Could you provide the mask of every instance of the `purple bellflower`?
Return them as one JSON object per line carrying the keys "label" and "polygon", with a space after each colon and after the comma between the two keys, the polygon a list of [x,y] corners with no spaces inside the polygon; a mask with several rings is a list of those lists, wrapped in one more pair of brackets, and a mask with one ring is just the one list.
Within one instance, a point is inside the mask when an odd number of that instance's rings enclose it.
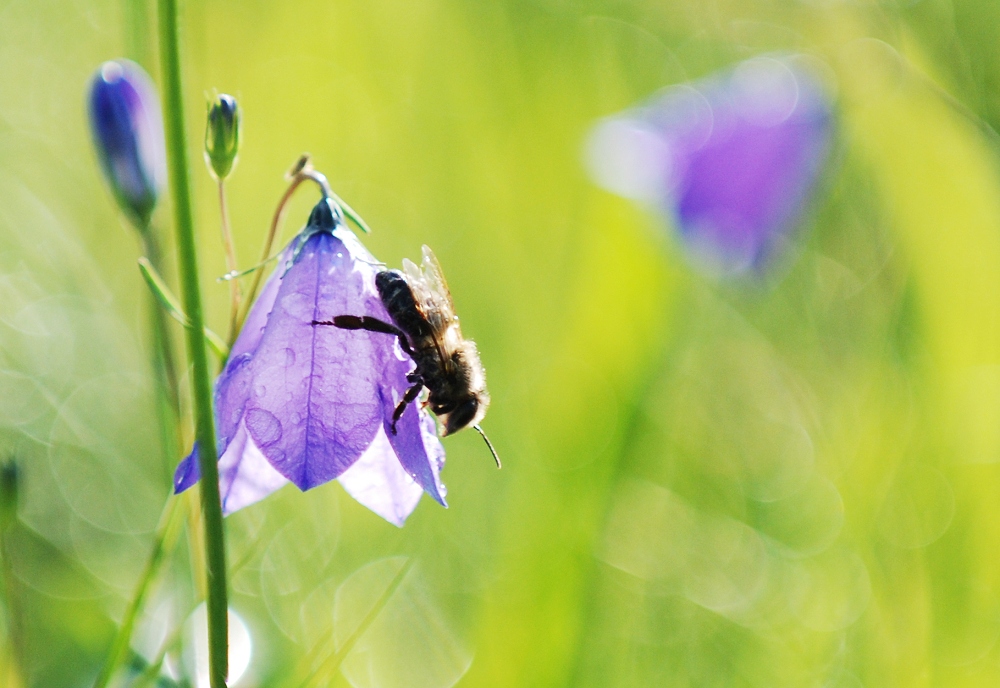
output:
{"label": "purple bellflower", "polygon": [[140,66],[126,59],[102,63],[91,81],[88,106],[93,141],[104,174],[119,205],[138,228],[145,230],[164,184],[166,175],[164,133],[159,100],[154,85]]}
{"label": "purple bellflower", "polygon": [[[343,314],[364,315],[390,321],[373,282],[381,267],[344,224],[338,204],[326,197],[316,205],[305,228],[280,254],[278,264],[251,310],[215,388],[214,399],[218,438],[220,484],[224,513],[230,513],[259,500],[290,481],[304,491],[336,478],[354,499],[397,526],[402,525],[425,491],[445,507],[445,489],[439,476],[445,458],[433,418],[417,404],[410,404],[396,425],[395,435],[391,429],[393,411],[410,385],[405,376],[416,367],[392,335],[312,325],[314,320],[328,320]],[[199,480],[197,446],[175,471],[175,489],[179,494]]]}
{"label": "purple bellflower", "polygon": [[670,87],[643,105],[603,119],[592,131],[586,151],[588,166],[595,181],[609,191],[653,205],[670,218],[695,261],[722,274],[738,274],[762,269],[778,254],[799,222],[830,152],[833,126],[831,104],[815,73],[796,57],[756,57],[726,71],[690,85]]}

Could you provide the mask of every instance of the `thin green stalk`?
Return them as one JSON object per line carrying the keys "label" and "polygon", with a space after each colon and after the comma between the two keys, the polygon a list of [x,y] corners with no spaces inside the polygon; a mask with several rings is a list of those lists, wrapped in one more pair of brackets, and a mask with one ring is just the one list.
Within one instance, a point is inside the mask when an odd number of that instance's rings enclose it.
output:
{"label": "thin green stalk", "polygon": [[[222,239],[226,255],[227,273],[232,274],[238,270],[238,265],[235,253],[235,249],[232,237],[225,191],[225,180],[221,178],[217,181],[221,221]],[[230,320],[227,341],[231,347],[238,333],[239,315],[241,297],[239,281],[233,278],[230,282]]]}
{"label": "thin green stalk", "polygon": [[[178,300],[170,290],[160,274],[147,258],[143,257],[138,260],[140,272],[154,299],[154,304],[160,307],[164,312],[186,328],[191,326],[190,320],[184,312]],[[204,330],[206,340],[223,364],[229,353],[229,348],[222,338],[207,327]]]}
{"label": "thin green stalk", "polygon": [[[180,452],[183,441],[180,430],[180,396],[174,352],[173,340],[167,321],[167,316],[154,298],[149,298],[148,303],[152,344],[152,359],[153,375],[157,391],[157,415],[159,422],[163,452],[166,459],[166,468],[168,476]],[[153,227],[146,227],[140,231],[145,255],[150,264],[158,271],[162,273],[162,257]]]}
{"label": "thin green stalk", "polygon": [[[271,252],[278,228],[288,202],[295,190],[306,178],[300,175],[296,174],[292,179],[289,187],[280,200],[272,219],[268,234],[265,241],[262,253],[261,265],[271,258]],[[251,285],[245,296],[244,303],[236,330],[237,334],[248,315],[263,277],[263,270],[256,270]],[[233,334],[229,342],[230,348],[234,342],[236,334]]]}
{"label": "thin green stalk", "polygon": [[184,633],[184,624],[182,621],[170,634],[164,642],[159,652],[152,662],[145,666],[140,674],[132,683],[130,688],[143,688],[155,681],[161,672],[164,663],[168,654],[174,651],[180,646]]}
{"label": "thin green stalk", "polygon": [[0,570],[2,570],[3,584],[4,607],[6,612],[7,635],[8,645],[6,649],[7,660],[0,675],[0,679],[6,679],[14,682],[13,685],[19,685],[25,654],[24,647],[23,618],[10,557],[10,546],[8,541],[9,527],[0,527]]}
{"label": "thin green stalk", "polygon": [[[350,652],[383,610],[386,605],[401,585],[414,562],[412,558],[407,560],[394,577],[370,610],[337,651],[327,656],[301,683],[301,688],[308,688],[316,684],[323,676],[329,678],[339,668]],[[316,650],[326,650],[329,646],[331,639],[327,642],[317,643]]]}
{"label": "thin green stalk", "polygon": [[136,621],[153,582],[157,577],[163,563],[176,543],[179,528],[180,500],[171,495],[166,504],[157,529],[150,554],[132,597],[129,603],[100,673],[93,684],[95,688],[105,688],[126,655]]}
{"label": "thin green stalk", "polygon": [[201,472],[200,489],[205,532],[210,684],[212,688],[225,688],[228,671],[228,612],[223,521],[219,488],[210,374],[207,356],[191,200],[187,143],[185,132],[178,27],[177,0],[159,0],[159,38],[163,76],[165,126],[168,154],[168,162],[177,233],[178,266],[183,304],[192,326],[186,330],[188,353],[192,368],[192,393]]}
{"label": "thin green stalk", "polygon": [[[332,191],[325,176],[313,169],[308,154],[303,154],[285,177],[291,182],[280,200],[274,214],[265,242],[259,267],[273,259],[271,252],[282,217],[294,192],[303,182],[310,180],[319,185],[324,196],[332,198],[349,218],[366,233],[370,231],[366,223]],[[255,270],[254,278],[246,295],[236,331],[229,343],[231,347],[249,312],[263,277],[263,270]]]}

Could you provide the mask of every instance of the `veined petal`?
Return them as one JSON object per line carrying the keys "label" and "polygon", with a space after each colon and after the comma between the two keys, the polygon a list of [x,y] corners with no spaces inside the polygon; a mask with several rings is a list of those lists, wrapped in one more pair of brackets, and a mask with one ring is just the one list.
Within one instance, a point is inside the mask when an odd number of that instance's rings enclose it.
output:
{"label": "veined petal", "polygon": [[428,413],[420,409],[420,402],[416,401],[408,405],[402,416],[396,423],[396,434],[391,431],[393,412],[409,386],[405,376],[413,367],[412,361],[401,352],[397,343],[393,341],[392,354],[387,361],[380,390],[383,428],[402,468],[435,500],[447,507],[444,497],[446,490],[439,477],[440,470],[443,466],[445,453],[437,434],[434,422]]}
{"label": "veined petal", "polygon": [[355,259],[340,237],[321,231],[309,237],[285,272],[261,339],[248,364],[252,386],[243,418],[250,436],[270,462],[285,477],[304,490],[336,478],[355,462],[372,442],[382,421],[378,396],[381,358],[379,349],[387,346],[384,335],[312,325],[313,320],[329,320],[338,315],[362,312],[373,290],[375,266]]}
{"label": "veined petal", "polygon": [[[219,461],[219,478],[223,512],[227,515],[256,502],[287,484],[288,480],[274,469],[249,437],[244,424],[240,423],[235,435]],[[197,443],[190,455],[179,464],[174,477],[175,493],[180,493],[190,488],[200,479],[200,471]]]}
{"label": "veined petal", "polygon": [[276,266],[263,287],[248,314],[230,353],[230,360],[234,359],[245,353],[252,353],[257,347],[263,336],[264,330],[278,294],[283,279],[287,270],[290,266],[296,241],[294,238],[291,243],[283,249],[276,262]]}
{"label": "veined petal", "polygon": [[241,423],[237,432],[228,448],[219,461],[220,489],[222,501],[223,513],[227,515],[256,502],[287,484],[288,480],[273,468],[248,435],[245,425]]}
{"label": "veined petal", "polygon": [[257,347],[261,341],[268,317],[273,307],[293,252],[294,241],[282,253],[275,268],[247,316],[240,334],[235,341],[225,368],[216,381],[214,396],[217,430],[220,454],[225,451],[243,418],[251,391],[251,368],[249,364]]}
{"label": "veined petal", "polygon": [[401,527],[417,505],[424,490],[403,468],[383,429],[379,429],[374,441],[358,460],[337,478],[345,490],[358,502],[391,523]]}

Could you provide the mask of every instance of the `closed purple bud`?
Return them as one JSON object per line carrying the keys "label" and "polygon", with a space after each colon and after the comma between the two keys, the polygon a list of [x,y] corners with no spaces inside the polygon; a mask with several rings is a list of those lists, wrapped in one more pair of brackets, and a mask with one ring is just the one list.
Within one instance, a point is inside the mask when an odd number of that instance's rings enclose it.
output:
{"label": "closed purple bud", "polygon": [[[304,491],[336,478],[356,500],[396,525],[402,525],[425,491],[443,505],[445,490],[439,478],[445,455],[429,414],[418,403],[409,405],[392,432],[392,413],[410,385],[406,376],[416,367],[393,335],[312,324],[342,315],[367,316],[390,322],[373,281],[380,265],[343,224],[340,208],[325,198],[313,209],[308,225],[282,253],[277,266],[251,310],[215,388],[215,410],[220,452],[220,488],[225,514],[257,501],[290,481]],[[196,448],[178,467],[175,477],[175,491],[185,490],[199,479]]]}
{"label": "closed purple bud", "polygon": [[669,216],[696,262],[726,275],[762,269],[778,254],[799,222],[829,156],[833,126],[831,104],[815,74],[794,57],[756,57],[726,71],[690,85],[671,87],[645,104],[607,118],[596,126],[590,138],[586,157],[595,182],[615,193],[651,204]]}
{"label": "closed purple bud", "polygon": [[91,82],[88,105],[91,130],[96,152],[105,176],[119,205],[140,230],[146,228],[163,186],[166,174],[164,134],[159,100],[154,86],[142,68],[128,60],[106,61],[96,72]]}

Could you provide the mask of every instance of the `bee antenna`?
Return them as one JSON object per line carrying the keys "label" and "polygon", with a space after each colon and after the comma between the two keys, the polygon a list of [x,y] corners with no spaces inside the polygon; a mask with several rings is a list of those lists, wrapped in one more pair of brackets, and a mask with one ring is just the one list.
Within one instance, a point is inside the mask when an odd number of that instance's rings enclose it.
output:
{"label": "bee antenna", "polygon": [[502,468],[501,462],[499,457],[488,437],[479,425],[473,425],[472,427],[481,435],[488,447],[496,463],[498,469]]}

